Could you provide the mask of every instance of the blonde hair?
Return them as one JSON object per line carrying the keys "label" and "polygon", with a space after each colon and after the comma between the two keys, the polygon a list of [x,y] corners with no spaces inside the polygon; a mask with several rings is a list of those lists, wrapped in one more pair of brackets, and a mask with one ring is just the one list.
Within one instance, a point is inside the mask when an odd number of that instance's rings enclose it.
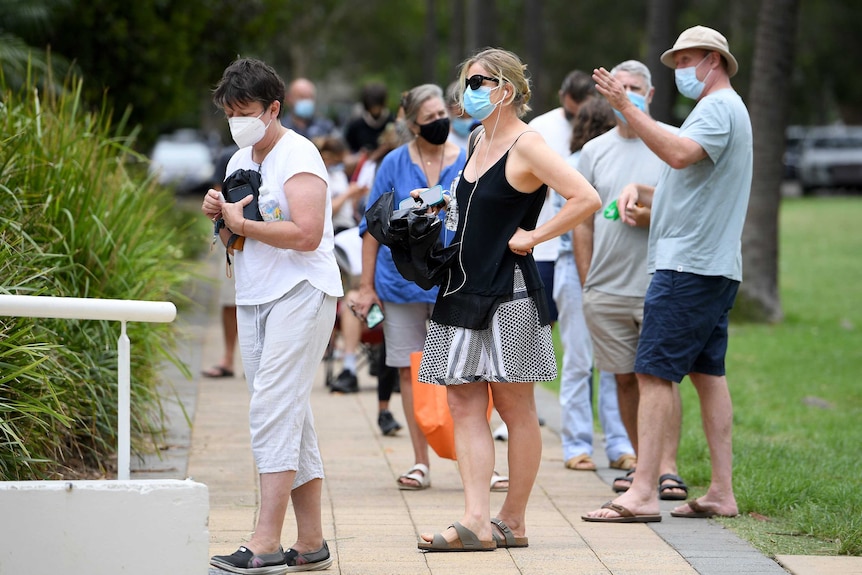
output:
{"label": "blonde hair", "polygon": [[[531,109],[528,104],[531,97],[530,81],[526,74],[526,68],[517,55],[512,52],[497,48],[485,48],[473,55],[461,64],[458,85],[464,87],[466,83],[468,69],[475,64],[481,64],[487,71],[490,76],[499,79],[501,87],[505,82],[514,88],[514,95],[511,101],[519,118],[527,114]],[[457,103],[463,107],[463,90],[457,96]]]}

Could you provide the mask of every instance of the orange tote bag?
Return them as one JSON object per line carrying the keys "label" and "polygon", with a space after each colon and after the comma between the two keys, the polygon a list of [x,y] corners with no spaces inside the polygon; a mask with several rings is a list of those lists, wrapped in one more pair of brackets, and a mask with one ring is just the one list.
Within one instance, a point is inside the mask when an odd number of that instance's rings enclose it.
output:
{"label": "orange tote bag", "polygon": [[[447,392],[447,386],[417,382],[422,352],[413,352],[411,356],[411,369],[414,411],[417,424],[422,431],[431,447],[439,457],[453,460],[457,459],[456,455],[454,435],[454,423],[448,407]],[[487,415],[489,422],[493,407],[493,403],[489,393],[489,402]]]}

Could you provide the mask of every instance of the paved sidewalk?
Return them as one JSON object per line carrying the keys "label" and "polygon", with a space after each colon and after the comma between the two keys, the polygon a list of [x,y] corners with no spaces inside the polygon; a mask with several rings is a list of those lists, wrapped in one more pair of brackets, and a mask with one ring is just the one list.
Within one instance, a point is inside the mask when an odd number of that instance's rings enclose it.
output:
{"label": "paved sidewalk", "polygon": [[[713,521],[671,518],[667,512],[673,502],[666,502],[663,522],[651,526],[585,523],[579,515],[614,497],[608,483],[619,472],[608,469],[601,453],[594,458],[603,469],[598,474],[564,469],[558,430],[559,408],[555,396],[541,389],[537,394],[540,414],[548,423],[542,428],[543,460],[527,511],[529,548],[480,553],[422,553],[415,548],[419,532],[437,532],[459,518],[464,503],[456,463],[431,456],[432,488],[420,492],[398,491],[395,479],[412,465],[412,451],[406,429],[393,437],[382,437],[377,427],[376,381],[360,371],[360,394],[332,395],[324,387],[321,369],[311,398],[327,474],[323,497],[324,533],[336,561],[326,573],[366,575],[387,574],[571,574],[716,574],[740,573],[812,575],[822,573],[862,573],[862,558],[781,557],[786,570]],[[231,553],[248,538],[254,527],[257,504],[257,478],[251,454],[247,420],[248,399],[244,378],[205,379],[196,375],[217,361],[221,345],[221,332],[214,288],[204,285],[194,297],[197,301],[210,302],[209,309],[181,310],[179,322],[186,348],[181,351],[196,379],[190,382],[171,367],[167,373],[193,422],[191,432],[176,404],[168,410],[173,426],[162,459],[137,462],[133,477],[190,477],[209,486],[211,554]],[[282,539],[286,548],[292,543],[296,528],[289,508]],[[499,472],[506,473],[506,442],[495,442]],[[395,418],[404,423],[399,394],[393,397],[392,408]],[[492,513],[502,503],[505,494],[492,493]],[[224,575],[220,570],[210,568],[211,575]]]}

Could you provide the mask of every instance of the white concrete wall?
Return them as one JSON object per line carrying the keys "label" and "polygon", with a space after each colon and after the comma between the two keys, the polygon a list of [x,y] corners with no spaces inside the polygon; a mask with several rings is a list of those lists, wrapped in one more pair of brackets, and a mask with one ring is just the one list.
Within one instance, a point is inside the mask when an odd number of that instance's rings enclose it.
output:
{"label": "white concrete wall", "polygon": [[207,486],[190,480],[134,480],[130,481],[56,481],[0,482],[0,575],[106,575],[129,574],[203,575],[208,572],[209,533],[207,524],[209,507]]}

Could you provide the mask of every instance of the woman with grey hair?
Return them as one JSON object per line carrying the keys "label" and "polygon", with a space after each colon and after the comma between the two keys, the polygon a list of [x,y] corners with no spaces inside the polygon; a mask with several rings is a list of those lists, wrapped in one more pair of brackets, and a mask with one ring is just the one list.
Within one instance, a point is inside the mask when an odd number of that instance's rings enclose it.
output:
{"label": "woman with grey hair", "polygon": [[[389,248],[380,244],[367,231],[367,222],[363,217],[359,232],[363,239],[362,271],[359,294],[352,304],[354,312],[364,322],[372,305],[377,304],[384,313],[383,327],[386,344],[386,365],[398,368],[403,408],[414,451],[414,465],[396,480],[400,490],[421,490],[430,487],[429,453],[426,439],[416,422],[414,414],[410,354],[422,350],[428,321],[437,295],[437,287],[427,290],[403,278],[396,268]],[[410,197],[411,190],[442,185],[446,190],[459,173],[466,160],[465,152],[456,145],[448,142],[449,118],[441,88],[432,84],[423,84],[404,93],[401,100],[401,117],[398,121],[398,129],[410,140],[385,156],[377,171],[367,203],[370,207],[386,192],[395,191],[395,205]],[[441,240],[446,244],[453,234],[441,225]]]}

